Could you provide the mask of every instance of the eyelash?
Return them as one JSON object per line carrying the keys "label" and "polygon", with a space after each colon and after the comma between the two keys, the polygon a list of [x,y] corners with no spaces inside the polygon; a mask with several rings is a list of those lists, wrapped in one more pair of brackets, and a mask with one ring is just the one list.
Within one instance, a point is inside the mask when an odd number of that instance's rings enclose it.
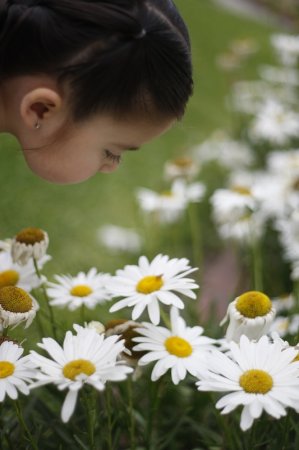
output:
{"label": "eyelash", "polygon": [[108,150],[105,150],[105,157],[113,162],[120,163],[121,161],[121,155],[115,155]]}

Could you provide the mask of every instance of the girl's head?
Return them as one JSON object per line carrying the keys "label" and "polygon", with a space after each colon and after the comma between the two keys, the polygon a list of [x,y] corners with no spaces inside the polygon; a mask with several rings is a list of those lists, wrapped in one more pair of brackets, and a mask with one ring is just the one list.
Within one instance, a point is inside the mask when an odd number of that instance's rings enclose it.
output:
{"label": "girl's head", "polygon": [[34,172],[50,181],[62,183],[83,181],[99,171],[110,172],[116,168],[123,151],[138,147],[167,130],[174,122],[182,117],[188,100],[192,92],[192,72],[188,32],[172,0],[0,0],[0,124],[2,131],[12,132],[19,139],[27,162]]}

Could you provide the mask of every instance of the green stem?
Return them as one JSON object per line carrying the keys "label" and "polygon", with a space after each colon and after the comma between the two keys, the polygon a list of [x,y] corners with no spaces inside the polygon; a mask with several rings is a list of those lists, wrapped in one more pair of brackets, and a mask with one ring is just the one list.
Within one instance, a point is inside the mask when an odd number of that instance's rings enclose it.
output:
{"label": "green stem", "polygon": [[6,337],[8,334],[9,327],[5,327],[7,328],[3,328],[2,335],[4,337]]}
{"label": "green stem", "polygon": [[160,314],[163,321],[167,328],[171,329],[171,324],[170,320],[168,316],[164,310],[162,306],[160,309]]}
{"label": "green stem", "polygon": [[[228,449],[233,450],[235,449],[235,445],[232,434],[236,431],[231,427],[230,427],[227,421],[227,417],[224,417],[216,407],[215,406],[215,411],[217,420],[219,424],[219,428],[223,430],[226,442],[224,442],[224,444],[225,448],[230,448]],[[212,403],[214,404],[216,403],[215,396],[211,393],[210,392],[210,396],[212,400]]]}
{"label": "green stem", "polygon": [[285,419],[285,422],[284,431],[282,435],[282,442],[281,449],[283,450],[287,450],[288,440],[291,425],[290,418],[291,411],[289,411]]}
{"label": "green stem", "polygon": [[252,247],[252,259],[253,279],[254,289],[257,291],[263,291],[263,286],[262,265],[262,258],[260,244],[259,240],[255,238],[253,238],[252,244],[251,249]]}
{"label": "green stem", "polygon": [[136,450],[136,446],[135,427],[135,422],[133,404],[133,395],[132,382],[132,378],[128,376],[127,383],[128,399],[129,419],[129,424],[130,442],[130,446],[131,450]]}
{"label": "green stem", "polygon": [[188,214],[189,218],[190,230],[192,242],[192,249],[193,253],[194,265],[199,268],[199,272],[197,276],[199,283],[201,278],[200,274],[204,273],[203,272],[203,249],[201,233],[201,229],[199,217],[199,212],[196,203],[190,203],[188,207]]}
{"label": "green stem", "polygon": [[82,391],[82,395],[81,399],[85,410],[86,419],[88,435],[89,449],[92,450],[96,450],[95,437],[96,415],[96,399],[94,390],[90,390],[90,392],[85,392],[90,386],[86,386]]}
{"label": "green stem", "polygon": [[107,420],[107,440],[108,450],[113,450],[112,435],[112,421],[111,402],[111,390],[109,385],[106,386],[105,397],[105,401]]}
{"label": "green stem", "polygon": [[84,326],[85,322],[85,307],[84,303],[82,303],[81,308],[81,318],[82,326]]}
{"label": "green stem", "polygon": [[30,442],[32,449],[37,450],[38,450],[38,447],[32,435],[25,422],[22,412],[21,406],[19,400],[15,400],[14,403],[16,411],[16,414],[18,418],[20,426],[21,426],[23,433],[24,439]]}
{"label": "green stem", "polygon": [[296,300],[296,311],[299,311],[299,281],[297,280],[294,282],[293,293]]}
{"label": "green stem", "polygon": [[[51,324],[54,338],[57,340],[57,335],[55,322],[54,315],[52,308],[50,304],[50,300],[47,294],[44,282],[42,282],[40,287],[42,291],[48,308],[50,319]],[[40,270],[39,270],[37,262],[35,258],[33,258],[34,267],[37,275],[40,280],[42,281],[42,276]]]}
{"label": "green stem", "polygon": [[149,391],[150,395],[150,403],[148,407],[148,417],[147,421],[146,440],[145,444],[147,450],[155,450],[156,448],[154,436],[154,431],[157,413],[161,396],[161,392],[162,388],[163,378],[161,378],[155,383],[151,383]]}

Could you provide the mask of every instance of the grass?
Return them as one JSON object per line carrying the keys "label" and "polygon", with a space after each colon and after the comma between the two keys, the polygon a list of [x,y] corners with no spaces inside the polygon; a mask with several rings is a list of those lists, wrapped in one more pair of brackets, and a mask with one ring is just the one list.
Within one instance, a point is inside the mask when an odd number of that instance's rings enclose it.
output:
{"label": "grass", "polygon": [[219,71],[215,63],[216,56],[227,48],[231,40],[244,37],[251,37],[259,43],[260,51],[245,64],[236,76],[242,79],[255,78],[257,64],[271,61],[272,56],[269,44],[269,36],[273,29],[233,15],[218,8],[208,0],[178,0],[177,4],[190,30],[194,64],[195,90],[184,119],[165,135],[144,147],[138,154],[127,155],[119,171],[110,175],[100,175],[80,185],[66,186],[56,186],[41,180],[29,171],[25,164],[19,146],[15,139],[7,135],[2,135],[0,141],[0,178],[1,204],[0,238],[10,237],[23,227],[30,226],[37,226],[47,230],[52,241],[49,250],[54,260],[48,264],[48,273],[68,272],[75,273],[93,266],[106,271],[114,270],[119,265],[119,257],[110,255],[96,243],[96,231],[101,224],[110,223],[139,227],[141,223],[137,210],[134,195],[136,187],[143,186],[156,189],[163,188],[162,171],[164,162],[171,157],[179,155],[191,146],[200,142],[215,129],[222,128],[233,130],[233,122],[230,114],[226,109],[224,100],[232,80]]}

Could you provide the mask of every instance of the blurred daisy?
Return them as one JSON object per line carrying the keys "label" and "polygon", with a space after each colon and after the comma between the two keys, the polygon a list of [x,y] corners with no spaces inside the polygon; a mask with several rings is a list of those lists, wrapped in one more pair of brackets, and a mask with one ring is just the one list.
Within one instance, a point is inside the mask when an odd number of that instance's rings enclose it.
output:
{"label": "blurred daisy", "polygon": [[299,149],[293,149],[288,151],[282,150],[284,151],[273,151],[268,154],[266,161],[267,167],[271,173],[295,177],[299,174]]}
{"label": "blurred daisy", "polygon": [[256,115],[264,104],[269,98],[275,99],[280,103],[292,105],[296,107],[296,101],[297,95],[293,88],[289,86],[285,87],[285,85],[275,85],[265,81],[241,81],[234,83],[230,98],[230,103],[233,109],[245,114]]}
{"label": "blurred daisy", "polygon": [[116,271],[116,276],[112,277],[108,285],[108,288],[113,297],[125,297],[110,308],[110,312],[114,312],[127,307],[133,307],[132,316],[132,320],[138,319],[147,307],[151,322],[157,325],[160,321],[160,315],[159,302],[165,305],[173,305],[183,310],[184,304],[179,295],[183,295],[187,297],[195,299],[196,295],[192,290],[200,287],[191,279],[185,277],[198,269],[189,267],[189,261],[184,258],[179,259],[175,258],[171,259],[168,256],[159,254],[150,263],[145,256],[141,256],[137,265],[127,265],[124,269]]}
{"label": "blurred daisy", "polygon": [[189,157],[180,157],[182,158],[177,158],[166,162],[164,169],[165,179],[172,180],[176,178],[182,178],[191,179],[195,177],[199,172],[199,163],[191,158]]}
{"label": "blurred daisy", "polygon": [[241,67],[242,59],[241,55],[234,53],[236,52],[230,51],[226,52],[218,55],[216,59],[216,63],[218,67],[224,71],[230,72],[238,69]]}
{"label": "blurred daisy", "polygon": [[259,339],[260,337],[268,332],[275,316],[275,311],[268,296],[261,292],[257,291],[249,291],[242,294],[229,304],[226,315],[220,324],[222,325],[229,319],[229,324],[225,336],[228,341],[232,341],[239,342],[241,335],[245,335],[251,339]]}
{"label": "blurred daisy", "polygon": [[46,253],[48,247],[49,241],[48,234],[44,231],[38,228],[29,227],[22,230],[14,237],[12,241],[11,252],[13,261],[21,265],[25,265],[29,260],[31,258],[38,260],[42,258]]}
{"label": "blurred daisy", "polygon": [[25,328],[29,327],[34,319],[39,306],[36,300],[24,290],[20,288],[13,286],[8,286],[0,288],[0,325],[4,328],[11,326],[16,326],[25,321]]}
{"label": "blurred daisy", "polygon": [[252,123],[249,133],[251,138],[256,141],[261,140],[267,141],[273,144],[282,145],[287,145],[292,137],[299,137],[299,114],[287,108],[281,103],[273,99],[268,99],[260,109]]}
{"label": "blurred daisy", "polygon": [[248,186],[239,185],[235,185],[228,189],[216,189],[210,199],[212,205],[213,211],[213,216],[216,223],[223,223],[230,222],[241,217],[247,213],[256,210],[256,202],[254,198],[250,189]]}
{"label": "blurred daisy", "polygon": [[286,260],[294,264],[293,270],[295,269],[292,279],[299,279],[296,275],[298,275],[296,268],[299,263],[299,210],[293,211],[290,215],[280,219],[276,221],[275,226],[279,233],[279,239],[283,248],[283,253]]}
{"label": "blurred daisy", "polygon": [[288,317],[278,316],[271,325],[270,332],[277,332],[280,337],[283,337],[289,334],[290,335],[294,335],[298,333],[299,331],[299,314],[295,314]]}
{"label": "blurred daisy", "polygon": [[263,232],[266,218],[258,209],[259,204],[252,187],[252,180],[250,184],[246,182],[242,184],[240,183],[232,184],[230,188],[224,189],[216,189],[210,199],[212,206],[212,214],[220,236],[225,240],[230,239],[244,243],[251,243],[255,240],[260,238]]}
{"label": "blurred daisy", "polygon": [[49,282],[48,285],[47,294],[51,300],[49,305],[61,307],[66,307],[72,311],[77,309],[82,306],[84,306],[90,309],[94,309],[99,304],[103,303],[110,298],[105,286],[110,277],[108,274],[98,273],[96,269],[92,267],[87,274],[80,272],[77,276],[73,277],[69,275],[54,275],[58,283]]}
{"label": "blurred daisy", "polygon": [[53,338],[45,338],[38,345],[49,354],[51,358],[45,357],[32,350],[31,352],[30,359],[41,371],[37,373],[35,377],[38,380],[30,386],[33,388],[52,383],[56,385],[59,390],[69,389],[62,408],[61,415],[63,422],[67,422],[70,418],[74,411],[79,390],[86,384],[88,384],[100,391],[104,390],[106,381],[120,381],[125,379],[127,375],[132,372],[132,369],[117,360],[119,354],[123,351],[124,347],[123,341],[118,341],[119,336],[113,336],[105,338],[103,334],[99,334],[93,329],[84,328],[77,325],[73,326],[78,335],[73,335],[69,330],[66,334],[62,348]]}
{"label": "blurred daisy", "polygon": [[89,329],[94,329],[98,334],[102,334],[105,333],[105,325],[98,321],[91,321],[87,323],[85,323],[85,327]]}
{"label": "blurred daisy", "polygon": [[119,252],[117,251],[136,253],[140,251],[142,242],[141,243],[141,238],[137,232],[131,229],[126,228],[113,225],[104,225],[98,230],[97,235],[99,242],[104,246],[110,250],[114,252]]}
{"label": "blurred daisy", "polygon": [[255,213],[249,213],[242,215],[240,217],[225,223],[217,225],[218,234],[224,241],[228,241],[226,240],[237,242],[242,244],[251,245],[256,241],[261,238],[263,234],[265,226],[265,222],[264,217],[260,215]]}
{"label": "blurred daisy", "polygon": [[230,47],[233,52],[238,55],[242,57],[251,55],[257,52],[258,48],[258,45],[256,41],[250,38],[244,38],[242,39],[236,39],[231,42]]}
{"label": "blurred daisy", "polygon": [[288,294],[282,295],[278,297],[271,298],[272,304],[276,312],[277,313],[283,311],[287,311],[292,309],[295,305],[295,299],[294,294],[290,293]]}
{"label": "blurred daisy", "polygon": [[242,168],[250,166],[253,162],[253,151],[244,143],[230,139],[225,132],[219,130],[214,132],[211,137],[199,145],[193,148],[192,151],[193,158],[200,162],[200,164],[213,161],[227,169],[230,170]]}
{"label": "blurred daisy", "polygon": [[203,183],[199,182],[187,183],[184,179],[180,178],[180,179],[175,180],[172,186],[172,191],[179,197],[185,199],[186,203],[197,203],[201,201],[206,192],[206,188]]}
{"label": "blurred daisy", "polygon": [[213,348],[214,340],[202,335],[204,329],[200,326],[188,327],[183,319],[179,316],[176,308],[171,308],[171,329],[146,323],[142,323],[142,328],[136,328],[141,337],[135,337],[133,340],[138,343],[134,348],[135,351],[142,351],[147,353],[139,359],[138,364],[142,366],[157,360],[150,378],[155,381],[163,375],[170,369],[173,383],[177,384],[186,377],[187,373],[197,377],[199,368],[205,367],[207,352]]}
{"label": "blurred daisy", "polygon": [[6,395],[7,395],[14,400],[18,398],[18,391],[26,395],[30,393],[28,385],[31,382],[35,375],[34,367],[27,357],[20,357],[23,353],[24,349],[10,341],[3,341],[0,346],[0,402],[4,401]]}
{"label": "blurred daisy", "polygon": [[239,345],[233,342],[230,343],[230,356],[216,350],[210,353],[207,358],[207,371],[201,375],[201,379],[196,383],[199,391],[229,392],[216,403],[216,409],[222,409],[221,414],[228,414],[239,406],[244,405],[241,416],[240,426],[244,432],[252,426],[254,420],[260,417],[263,410],[276,419],[286,415],[287,406],[298,410],[299,392],[299,362],[293,362],[299,351],[291,347],[283,349],[280,341],[269,342],[268,338],[264,336],[257,342],[250,342],[246,336],[242,336]]}
{"label": "blurred daisy", "polygon": [[259,73],[262,78],[266,81],[272,83],[278,83],[285,84],[288,86],[299,86],[299,71],[293,68],[287,67],[278,67],[266,65],[259,66]]}
{"label": "blurred daisy", "polygon": [[[18,286],[26,291],[30,291],[40,286],[46,279],[44,276],[41,280],[37,275],[31,258],[25,265],[20,265],[13,262],[10,250],[6,251],[0,251],[0,288],[6,286]],[[47,254],[38,261],[38,266],[40,270],[43,267],[44,263],[48,261],[50,258]]]}
{"label": "blurred daisy", "polygon": [[275,49],[282,63],[287,66],[295,66],[297,62],[299,55],[299,36],[287,34],[281,34],[273,34],[271,37],[271,43]]}
{"label": "blurred daisy", "polygon": [[181,197],[176,195],[172,190],[166,191],[159,193],[153,191],[145,188],[139,188],[137,191],[137,197],[140,208],[146,213],[151,214],[154,219],[161,223],[165,223],[167,224],[176,222],[182,217],[187,205],[185,199]]}

